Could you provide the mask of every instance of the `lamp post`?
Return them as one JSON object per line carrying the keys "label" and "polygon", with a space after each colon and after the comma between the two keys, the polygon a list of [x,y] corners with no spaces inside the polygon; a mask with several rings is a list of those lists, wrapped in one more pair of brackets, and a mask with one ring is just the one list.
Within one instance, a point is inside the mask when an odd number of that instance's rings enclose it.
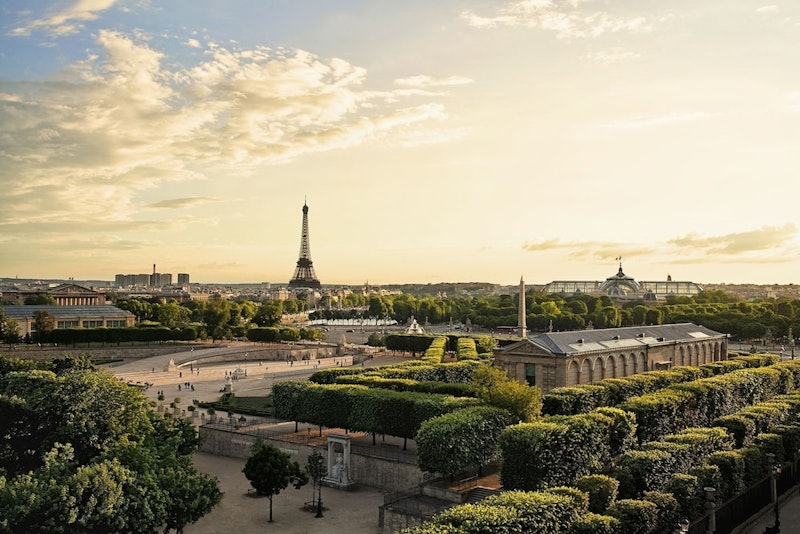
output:
{"label": "lamp post", "polygon": [[714,534],[716,531],[715,504],[714,500],[715,488],[713,487],[703,487],[706,498],[706,506],[708,513],[707,534]]}
{"label": "lamp post", "polygon": [[770,477],[771,497],[774,504],[774,513],[775,517],[774,526],[767,529],[767,532],[773,534],[780,534],[780,524],[779,505],[777,489],[777,481],[780,476],[782,468],[780,464],[775,462],[775,453],[767,453],[766,455],[767,461],[770,467]]}

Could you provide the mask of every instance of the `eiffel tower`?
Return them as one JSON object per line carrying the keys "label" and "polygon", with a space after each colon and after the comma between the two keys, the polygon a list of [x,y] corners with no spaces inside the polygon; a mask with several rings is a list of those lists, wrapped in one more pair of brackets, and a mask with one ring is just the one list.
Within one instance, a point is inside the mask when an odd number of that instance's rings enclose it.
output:
{"label": "eiffel tower", "polygon": [[304,202],[303,210],[302,231],[300,253],[296,268],[293,276],[288,285],[291,288],[298,288],[317,289],[321,288],[321,284],[314,271],[313,264],[310,254],[310,250],[308,224],[308,205]]}

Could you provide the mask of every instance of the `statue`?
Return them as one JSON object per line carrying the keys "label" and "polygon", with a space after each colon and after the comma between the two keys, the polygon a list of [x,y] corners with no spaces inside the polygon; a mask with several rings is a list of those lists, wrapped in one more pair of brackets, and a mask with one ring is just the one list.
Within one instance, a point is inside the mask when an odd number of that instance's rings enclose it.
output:
{"label": "statue", "polygon": [[332,479],[336,481],[341,484],[347,484],[348,482],[347,467],[343,460],[343,455],[341,452],[337,454],[335,463],[331,470]]}

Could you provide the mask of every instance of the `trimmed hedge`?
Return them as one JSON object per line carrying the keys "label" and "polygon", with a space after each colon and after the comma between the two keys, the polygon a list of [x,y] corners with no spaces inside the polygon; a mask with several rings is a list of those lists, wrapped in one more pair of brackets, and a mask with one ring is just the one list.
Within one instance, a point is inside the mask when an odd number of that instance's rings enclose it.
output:
{"label": "trimmed hedge", "polygon": [[469,360],[478,360],[479,356],[476,348],[476,344],[474,339],[466,337],[459,337],[457,343],[456,353],[458,361]]}
{"label": "trimmed hedge", "polygon": [[426,350],[421,359],[422,360],[431,363],[442,363],[443,359],[444,359],[447,342],[447,337],[437,337],[432,341],[430,345]]}
{"label": "trimmed hedge", "polygon": [[418,454],[418,463],[421,470],[449,475],[453,475],[470,466],[481,466],[495,459],[498,454],[497,444],[498,438],[503,429],[511,423],[511,417],[508,411],[489,406],[477,406],[459,410],[424,421],[415,437]]}
{"label": "trimmed hedge", "polygon": [[800,362],[786,362],[763,368],[738,370],[734,372],[671,386],[657,392],[633,398],[619,405],[621,409],[633,412],[636,417],[638,438],[642,443],[663,438],[667,434],[674,433],[688,426],[710,426],[717,418],[732,414],[748,406],[794,389],[800,381]]}
{"label": "trimmed hedge", "polygon": [[616,499],[619,486],[619,481],[612,477],[600,474],[583,476],[575,481],[575,487],[588,494],[588,511],[600,514],[604,513],[608,508]]}
{"label": "trimmed hedge", "polygon": [[524,423],[507,427],[500,436],[499,445],[503,459],[500,475],[505,488],[524,490],[535,490],[553,486],[571,484],[580,477],[598,472],[610,464],[613,458],[628,447],[633,440],[621,438],[614,442],[609,436],[633,435],[630,417],[618,410],[606,408],[588,414],[554,417],[531,423]]}
{"label": "trimmed hedge", "polygon": [[628,534],[650,534],[656,532],[663,532],[656,529],[659,523],[659,513],[658,506],[654,503],[649,501],[629,499],[617,500],[608,509],[608,515],[614,517],[619,521],[620,527],[619,531]]}
{"label": "trimmed hedge", "polygon": [[392,379],[376,376],[364,374],[356,375],[344,375],[336,378],[336,384],[348,384],[361,385],[371,388],[387,389],[395,391],[412,391],[422,393],[433,393],[450,395],[462,397],[477,397],[479,393],[476,387],[471,384],[426,381],[424,382],[408,379]]}
{"label": "trimmed hedge", "polygon": [[414,360],[391,366],[372,368],[335,368],[318,370],[309,377],[309,381],[320,384],[335,384],[339,376],[356,375],[373,376],[388,379],[407,379],[425,382],[472,383],[474,378],[475,370],[486,363],[474,361],[470,361],[434,364],[418,360]]}
{"label": "trimmed hedge", "polygon": [[274,410],[277,418],[329,427],[412,438],[416,435],[422,423],[431,418],[463,408],[480,404],[479,400],[473,398],[373,389],[355,385],[324,385],[302,382],[279,382],[273,385]]}
{"label": "trimmed hedge", "polygon": [[741,369],[749,369],[774,365],[779,359],[774,355],[751,355],[705,364],[697,367],[691,366],[681,366],[666,370],[650,371],[619,378],[611,378],[587,384],[556,388],[544,396],[542,413],[548,415],[570,415],[588,412],[600,406],[615,406],[635,397],[655,392],[668,386],[732,372]]}

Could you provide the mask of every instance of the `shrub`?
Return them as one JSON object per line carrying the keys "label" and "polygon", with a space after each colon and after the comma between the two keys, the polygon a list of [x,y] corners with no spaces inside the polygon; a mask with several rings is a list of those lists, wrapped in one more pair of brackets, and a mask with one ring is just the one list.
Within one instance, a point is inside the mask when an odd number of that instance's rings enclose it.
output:
{"label": "shrub", "polygon": [[623,499],[616,502],[609,507],[607,514],[618,519],[620,523],[620,532],[624,532],[627,534],[649,534],[653,532],[659,532],[656,530],[658,523],[658,507],[654,502],[629,499]]}
{"label": "shrub", "polygon": [[676,499],[678,516],[682,518],[692,518],[697,517],[704,512],[704,500],[702,497],[702,489],[697,476],[681,473],[674,474],[664,487],[664,491],[670,493]]}
{"label": "shrub", "polygon": [[613,471],[615,478],[620,481],[619,495],[626,498],[640,497],[645,491],[656,490],[662,490],[670,478],[675,472],[675,459],[670,453],[662,450],[636,450],[627,452],[618,459]]}
{"label": "shrub", "polygon": [[587,492],[589,501],[588,506],[589,511],[599,514],[604,513],[607,509],[616,499],[619,486],[619,481],[609,476],[600,474],[583,476],[575,481],[575,486],[582,491]]}
{"label": "shrub", "polygon": [[717,498],[722,501],[739,494],[743,492],[745,488],[746,468],[745,457],[739,449],[732,451],[724,451],[711,454],[707,459],[708,463],[718,467],[721,478],[721,483],[717,488]]}
{"label": "shrub", "polygon": [[423,422],[415,438],[417,446],[419,467],[426,471],[452,475],[469,466],[482,466],[497,457],[497,444],[500,433],[511,422],[510,415],[507,411],[487,406],[480,406],[455,411]]}
{"label": "shrub", "polygon": [[544,492],[530,492],[508,491],[495,496],[491,496],[480,502],[490,506],[514,511],[514,516],[519,520],[518,524],[522,532],[534,534],[547,534],[565,531],[586,509],[576,502],[574,494],[567,495]]}
{"label": "shrub", "polygon": [[657,507],[657,513],[656,526],[653,532],[661,532],[666,533],[673,532],[676,525],[681,518],[678,512],[678,503],[676,499],[672,494],[665,492],[650,491],[644,493],[643,500],[654,503]]}
{"label": "shrub", "polygon": [[601,515],[590,512],[577,518],[567,530],[567,534],[616,534],[620,532],[620,522],[617,518],[605,515]]}

